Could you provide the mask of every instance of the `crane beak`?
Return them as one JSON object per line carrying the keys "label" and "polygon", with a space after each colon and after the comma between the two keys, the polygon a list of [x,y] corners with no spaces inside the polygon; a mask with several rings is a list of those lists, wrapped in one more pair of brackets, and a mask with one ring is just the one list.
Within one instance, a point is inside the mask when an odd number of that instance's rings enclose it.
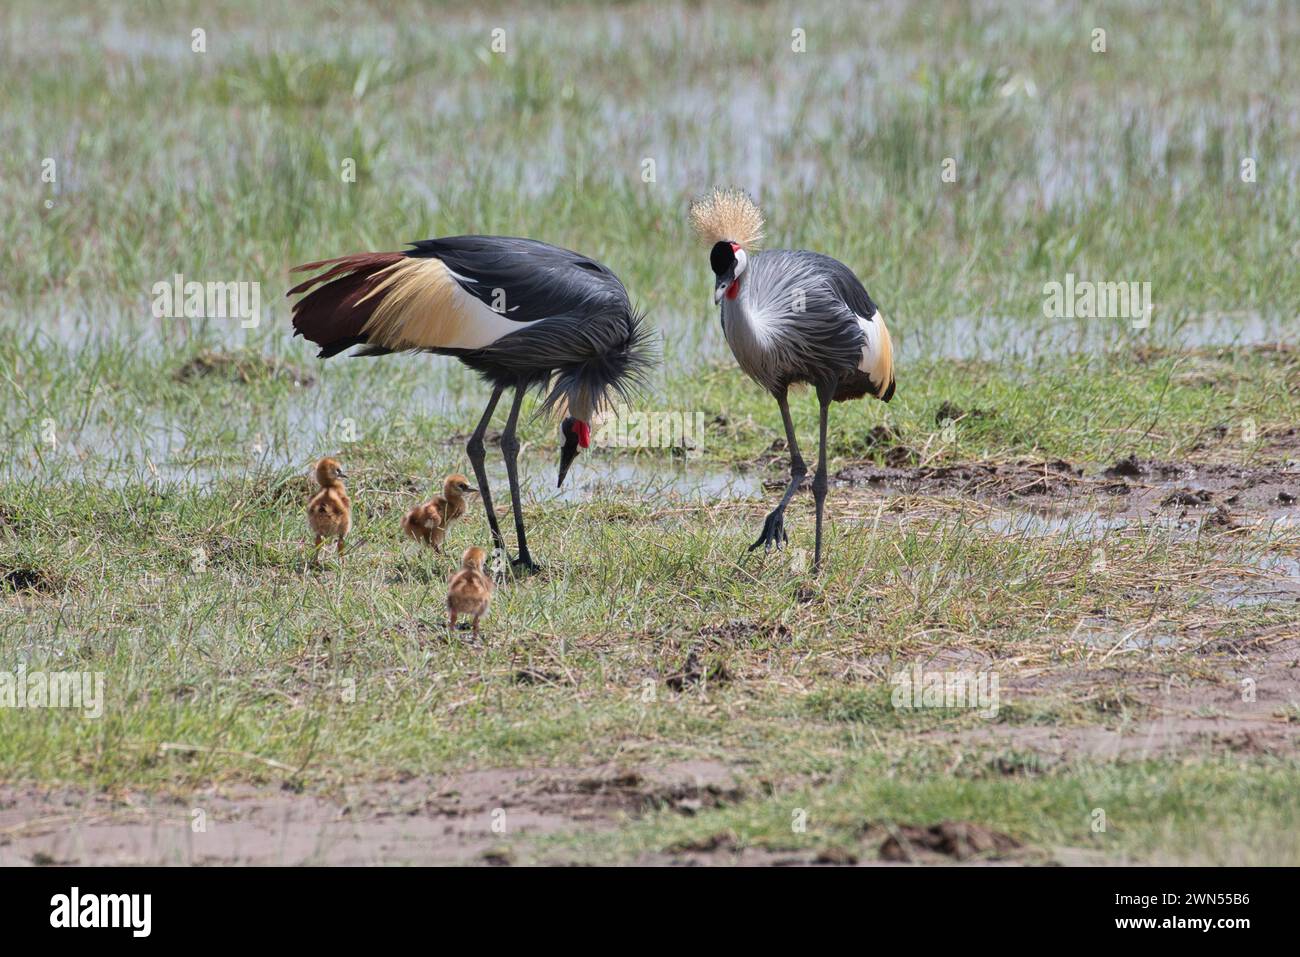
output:
{"label": "crane beak", "polygon": [[566,438],[565,444],[561,447],[558,478],[556,488],[560,489],[571,466],[578,453],[579,445],[577,434],[569,434]]}
{"label": "crane beak", "polygon": [[715,305],[720,303],[727,290],[735,280],[734,268],[725,273],[718,276],[713,298]]}

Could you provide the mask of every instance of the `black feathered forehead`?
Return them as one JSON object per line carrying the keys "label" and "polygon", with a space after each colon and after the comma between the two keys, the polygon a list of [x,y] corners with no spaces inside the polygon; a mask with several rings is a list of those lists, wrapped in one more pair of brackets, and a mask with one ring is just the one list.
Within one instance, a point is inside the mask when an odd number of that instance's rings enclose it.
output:
{"label": "black feathered forehead", "polygon": [[720,241],[712,247],[710,254],[710,264],[715,275],[723,275],[733,268],[737,260],[733,245],[728,241]]}

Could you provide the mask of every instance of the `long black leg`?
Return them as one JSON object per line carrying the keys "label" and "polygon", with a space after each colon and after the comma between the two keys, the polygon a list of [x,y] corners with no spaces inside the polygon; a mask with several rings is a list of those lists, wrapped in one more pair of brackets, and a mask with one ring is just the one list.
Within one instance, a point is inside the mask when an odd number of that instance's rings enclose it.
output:
{"label": "long black leg", "polygon": [[783,390],[776,397],[781,412],[791,458],[791,479],[777,507],[766,517],[760,537],[748,548],[751,552],[762,544],[767,552],[774,545],[779,549],[788,539],[783,522],[786,507],[807,474],[806,465],[800,453],[794,428],[788,405],[787,392]]}
{"label": "long black leg", "polygon": [[498,385],[493,391],[487,406],[476,429],[467,443],[466,450],[476,477],[479,491],[496,547],[507,554],[505,542],[501,532],[493,506],[484,462],[485,458],[485,449],[483,439],[504,388]]}
{"label": "long black leg", "polygon": [[526,540],[517,467],[517,459],[519,444],[516,435],[516,427],[525,391],[524,386],[516,386],[514,398],[509,414],[506,426],[501,438],[501,446],[505,460],[510,489],[518,546],[518,557],[512,564],[533,572],[538,568],[531,558]]}
{"label": "long black leg", "polygon": [[834,392],[833,388],[819,387],[818,392],[820,407],[820,438],[818,463],[812,486],[816,510],[815,555],[813,569],[814,576],[820,572],[822,559],[823,526],[824,504],[828,487],[827,443],[828,439],[828,413]]}

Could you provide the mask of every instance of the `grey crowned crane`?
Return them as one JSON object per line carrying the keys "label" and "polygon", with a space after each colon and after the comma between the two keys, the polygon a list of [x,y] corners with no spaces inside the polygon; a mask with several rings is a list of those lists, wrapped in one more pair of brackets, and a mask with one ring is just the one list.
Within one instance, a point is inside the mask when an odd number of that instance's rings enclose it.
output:
{"label": "grey crowned crane", "polygon": [[625,396],[641,382],[651,360],[648,331],[617,276],[602,264],[577,253],[530,239],[487,236],[459,236],[417,242],[406,252],[362,253],[300,265],[295,271],[324,270],[289,291],[289,296],[303,294],[293,307],[294,331],[320,346],[319,357],[328,358],[357,345],[356,355],[374,356],[396,352],[425,352],[453,356],[474,370],[492,387],[487,406],[467,446],[496,548],[507,549],[493,507],[484,462],[484,436],[503,391],[513,388],[513,400],[501,441],[511,493],[518,548],[514,566],[536,570],[527,545],[518,480],[516,427],[524,394],[531,388],[550,389],[542,409],[563,411],[558,485],[562,483],[579,449],[589,447],[591,417],[611,400],[611,392]]}
{"label": "grey crowned crane", "polygon": [[888,403],[895,391],[891,339],[882,316],[856,275],[841,262],[816,252],[783,250],[757,252],[764,221],[758,207],[741,191],[717,190],[691,205],[690,216],[695,232],[711,246],[710,263],[716,278],[713,301],[720,305],[723,333],[741,369],[775,397],[781,412],[791,459],[791,479],[777,507],[766,517],[761,534],[749,549],[780,547],[789,540],[784,525],[784,510],[808,472],[799,450],[787,399],[789,386],[802,382],[815,387],[820,405],[820,439],[818,467],[812,483],[816,512],[814,574],[820,571],[823,552],[823,516],[827,485],[827,430],[830,403],[871,395]]}

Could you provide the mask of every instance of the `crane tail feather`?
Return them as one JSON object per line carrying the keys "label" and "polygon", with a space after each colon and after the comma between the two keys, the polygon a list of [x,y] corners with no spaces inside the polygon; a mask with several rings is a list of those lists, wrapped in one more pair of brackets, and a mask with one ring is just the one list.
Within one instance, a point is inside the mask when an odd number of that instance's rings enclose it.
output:
{"label": "crane tail feather", "polygon": [[406,258],[403,253],[362,253],[303,265],[295,268],[295,272],[329,267],[326,271],[292,288],[287,295],[303,295],[292,307],[293,323],[296,335],[301,335],[321,347],[320,357],[329,357],[352,346],[370,342],[364,328],[382,299],[371,296],[383,281],[385,272]]}
{"label": "crane tail feather", "polygon": [[413,258],[404,253],[362,253],[295,266],[294,271],[325,270],[293,287],[288,294],[303,296],[293,306],[294,331],[321,346],[320,357],[329,357],[355,345],[365,346],[355,355],[377,355],[401,350],[441,348],[456,340],[467,319],[463,297],[445,264],[437,258]]}
{"label": "crane tail feather", "polygon": [[895,390],[895,378],[892,353],[892,340],[882,314],[878,310],[873,320],[879,323],[879,348],[873,367],[868,374],[875,389],[876,397],[888,403],[892,398]]}
{"label": "crane tail feather", "polygon": [[442,348],[458,339],[458,334],[470,321],[464,305],[464,295],[445,264],[438,258],[404,258],[384,270],[383,279],[366,295],[377,302],[363,330],[371,342],[389,349]]}

